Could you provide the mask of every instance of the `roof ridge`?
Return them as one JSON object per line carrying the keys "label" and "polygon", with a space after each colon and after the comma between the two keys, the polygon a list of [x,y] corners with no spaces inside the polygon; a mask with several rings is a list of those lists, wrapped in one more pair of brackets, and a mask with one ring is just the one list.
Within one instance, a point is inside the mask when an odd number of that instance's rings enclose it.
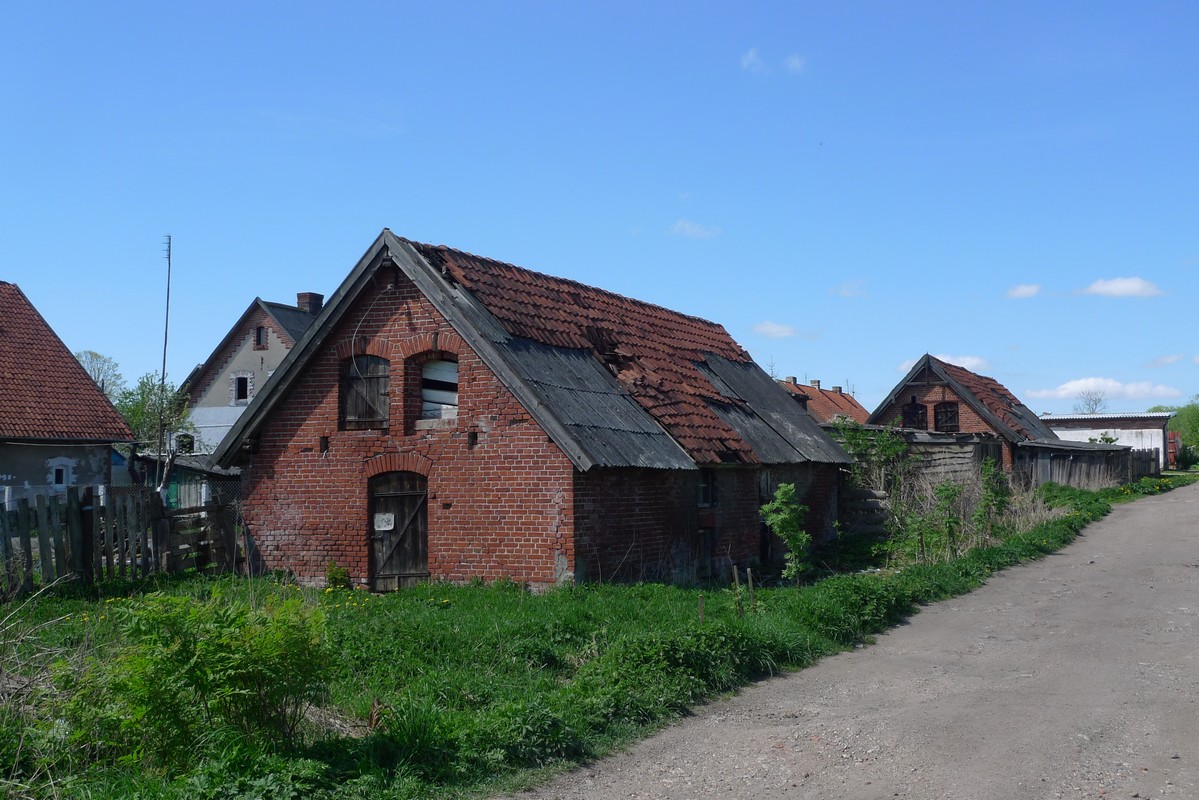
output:
{"label": "roof ridge", "polygon": [[655,303],[632,297],[573,279],[538,271],[498,259],[479,255],[463,250],[445,245],[437,245],[419,242],[401,237],[397,238],[419,249],[424,248],[456,254],[480,261],[488,262],[553,281],[567,284],[604,295],[617,298],[627,302],[665,312],[677,317],[693,320],[727,332],[722,324],[697,315],[689,314]]}

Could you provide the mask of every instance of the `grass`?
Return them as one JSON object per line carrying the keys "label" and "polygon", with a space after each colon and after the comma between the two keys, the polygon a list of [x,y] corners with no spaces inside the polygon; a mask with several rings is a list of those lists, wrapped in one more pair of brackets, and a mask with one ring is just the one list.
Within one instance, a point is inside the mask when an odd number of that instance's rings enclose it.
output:
{"label": "grass", "polygon": [[[833,575],[803,587],[760,588],[752,608],[730,588],[689,589],[659,585],[582,585],[533,594],[512,583],[460,586],[434,584],[383,596],[348,590],[317,590],[269,579],[190,577],[100,586],[89,595],[70,587],[56,588],[21,606],[0,607],[0,795],[15,798],[393,798],[474,796],[509,790],[540,780],[548,772],[601,756],[701,702],[782,670],[796,669],[880,633],[926,603],[972,590],[999,569],[1056,551],[1115,503],[1165,490],[1186,481],[1170,477],[1096,493],[1049,486],[1040,493],[1063,510],[1057,517],[950,561]],[[295,741],[281,743],[223,727],[223,718],[182,703],[175,712],[213,719],[183,757],[155,757],[153,741],[122,751],[113,720],[135,731],[148,723],[130,697],[156,688],[121,683],[140,665],[129,621],[150,612],[149,592],[194,600],[187,608],[258,608],[265,625],[284,607],[303,608],[320,627],[333,667],[320,678],[324,698]],[[219,694],[221,670],[234,675],[237,692],[253,692],[244,665],[231,668],[227,653],[202,671],[210,697]],[[117,743],[105,750],[96,743],[110,734]],[[186,701],[195,690],[171,683]]]}

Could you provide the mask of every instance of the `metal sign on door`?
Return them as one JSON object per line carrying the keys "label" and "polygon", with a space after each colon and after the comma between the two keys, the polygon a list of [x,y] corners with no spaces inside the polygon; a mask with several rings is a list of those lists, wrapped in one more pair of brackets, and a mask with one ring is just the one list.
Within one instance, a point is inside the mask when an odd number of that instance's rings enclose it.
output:
{"label": "metal sign on door", "polygon": [[376,513],[374,516],[374,530],[379,532],[386,531],[392,531],[395,527],[395,517],[394,513]]}

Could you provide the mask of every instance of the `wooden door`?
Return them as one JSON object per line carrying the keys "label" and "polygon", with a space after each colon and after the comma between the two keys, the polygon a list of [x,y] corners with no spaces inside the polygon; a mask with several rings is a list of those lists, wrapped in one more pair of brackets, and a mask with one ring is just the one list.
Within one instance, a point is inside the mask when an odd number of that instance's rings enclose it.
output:
{"label": "wooden door", "polygon": [[369,484],[369,517],[371,550],[372,586],[376,591],[384,591],[414,585],[428,578],[427,527],[427,479],[421,475],[409,472],[391,472],[372,477]]}

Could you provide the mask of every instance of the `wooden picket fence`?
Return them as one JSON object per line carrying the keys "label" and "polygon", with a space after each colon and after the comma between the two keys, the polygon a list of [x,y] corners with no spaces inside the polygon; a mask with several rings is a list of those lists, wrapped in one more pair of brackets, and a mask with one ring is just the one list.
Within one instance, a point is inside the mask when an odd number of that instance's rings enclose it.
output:
{"label": "wooden picket fence", "polygon": [[191,569],[207,572],[236,570],[241,560],[236,537],[236,514],[231,506],[214,503],[180,510],[165,509],[157,493],[144,487],[109,487],[101,493],[87,486],[81,491],[72,486],[64,495],[52,494],[20,499],[7,507],[0,501],[0,598],[24,595],[57,579],[78,579],[85,582],[144,577],[154,573],[171,573]]}

